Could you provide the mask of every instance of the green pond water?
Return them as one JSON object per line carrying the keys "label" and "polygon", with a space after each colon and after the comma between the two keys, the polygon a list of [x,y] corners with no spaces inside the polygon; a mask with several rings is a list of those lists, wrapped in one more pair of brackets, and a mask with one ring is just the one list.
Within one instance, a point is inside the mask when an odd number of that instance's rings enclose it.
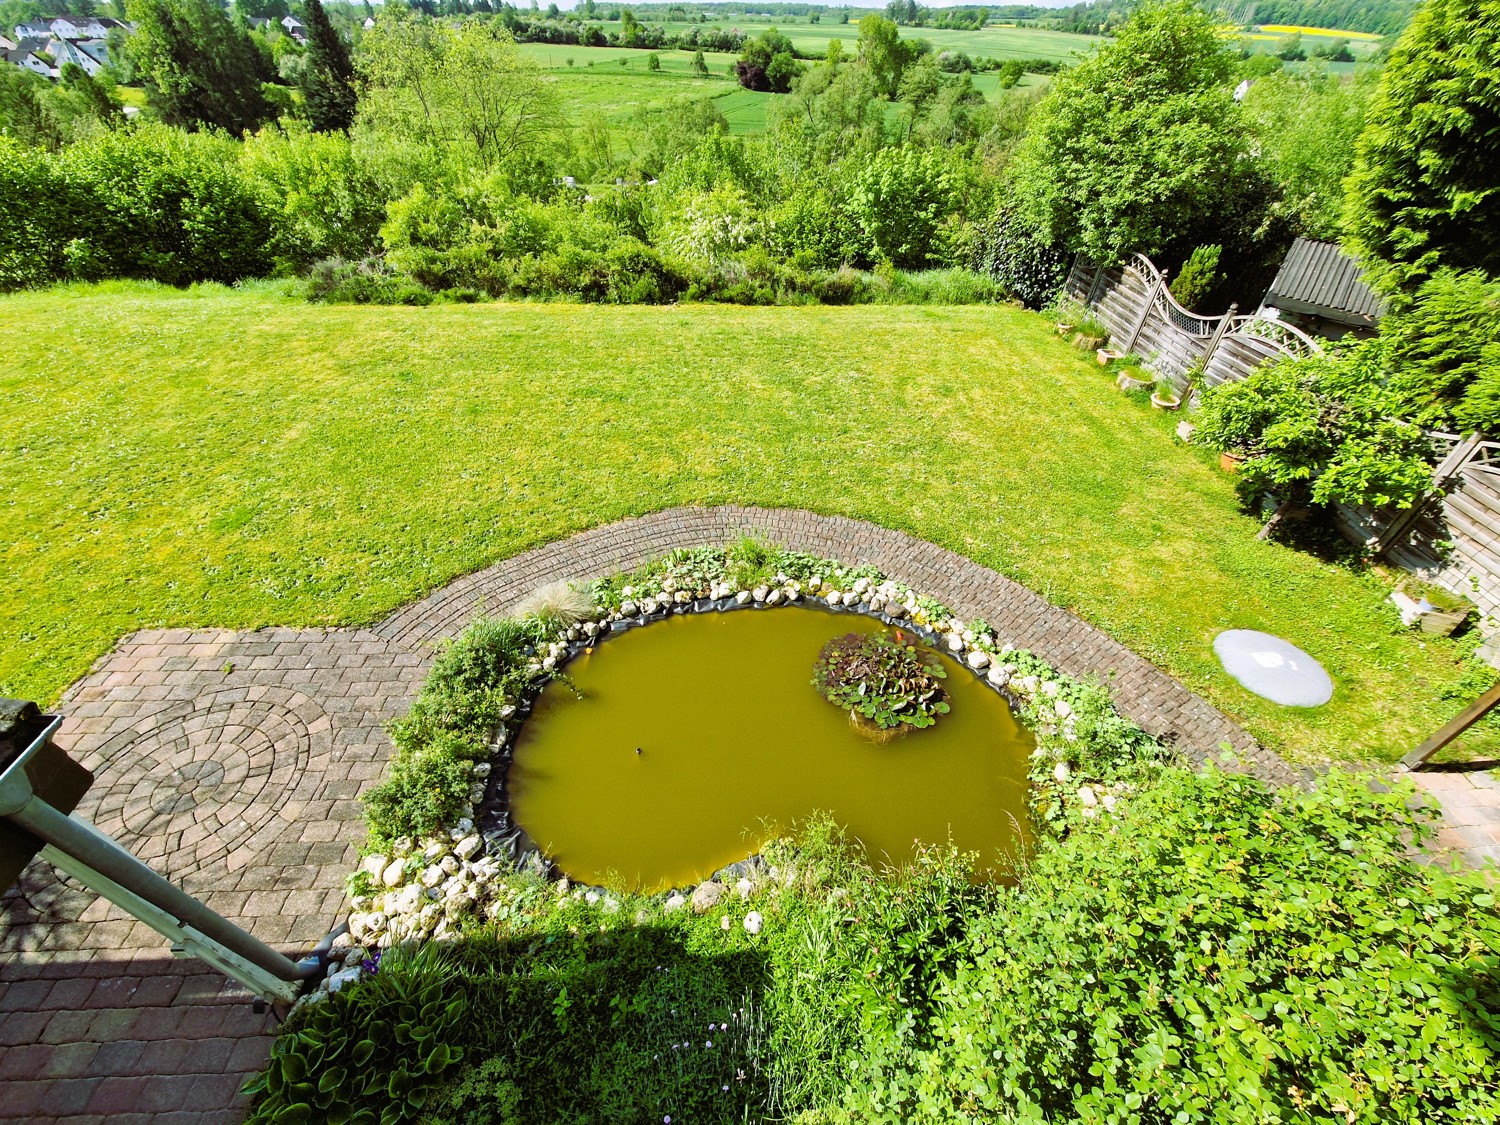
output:
{"label": "green pond water", "polygon": [[518,737],[506,787],[514,819],[563,872],[577,881],[651,889],[688,885],[758,850],[760,839],[820,811],[829,813],[879,861],[899,863],[911,856],[914,842],[952,842],[977,853],[988,871],[1013,850],[1026,822],[1027,759],[1035,740],[1015,719],[1003,698],[945,655],[951,711],[934,726],[876,745],[851,728],[846,713],[821,698],[810,684],[815,659],[827,640],[852,632],[894,631],[874,618],[801,607],[677,616],[612,637],[566,667],[584,698],[557,681],[546,687]]}

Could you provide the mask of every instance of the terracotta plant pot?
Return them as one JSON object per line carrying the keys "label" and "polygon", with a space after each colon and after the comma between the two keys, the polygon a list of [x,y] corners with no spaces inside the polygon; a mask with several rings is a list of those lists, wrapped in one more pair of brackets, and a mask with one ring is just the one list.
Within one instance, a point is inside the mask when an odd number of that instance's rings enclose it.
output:
{"label": "terracotta plant pot", "polygon": [[1181,405],[1181,398],[1175,394],[1165,395],[1153,393],[1151,397],[1151,401],[1154,408],[1162,410],[1176,411]]}
{"label": "terracotta plant pot", "polygon": [[1246,459],[1246,454],[1235,452],[1225,451],[1221,453],[1219,462],[1221,470],[1228,472],[1237,472]]}

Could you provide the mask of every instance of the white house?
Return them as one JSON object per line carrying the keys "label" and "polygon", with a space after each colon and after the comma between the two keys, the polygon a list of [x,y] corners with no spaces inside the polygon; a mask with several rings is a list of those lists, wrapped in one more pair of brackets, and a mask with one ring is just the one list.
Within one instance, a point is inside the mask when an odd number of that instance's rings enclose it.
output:
{"label": "white house", "polygon": [[55,71],[33,51],[20,48],[4,52],[5,61],[46,78],[55,77]]}
{"label": "white house", "polygon": [[45,39],[50,37],[52,33],[51,29],[47,22],[39,20],[16,25],[14,32],[15,38],[18,42],[29,39]]}
{"label": "white house", "polygon": [[300,21],[289,15],[280,21],[283,28],[290,37],[299,42],[305,41],[305,27]]}
{"label": "white house", "polygon": [[123,22],[115,19],[90,16],[62,15],[46,21],[48,31],[62,39],[71,40],[106,37],[112,28],[126,26]]}
{"label": "white house", "polygon": [[48,50],[56,62],[59,72],[64,64],[71,62],[79,66],[91,77],[97,75],[102,68],[102,64],[100,60],[82,49],[76,44],[63,39],[53,39],[48,46]]}

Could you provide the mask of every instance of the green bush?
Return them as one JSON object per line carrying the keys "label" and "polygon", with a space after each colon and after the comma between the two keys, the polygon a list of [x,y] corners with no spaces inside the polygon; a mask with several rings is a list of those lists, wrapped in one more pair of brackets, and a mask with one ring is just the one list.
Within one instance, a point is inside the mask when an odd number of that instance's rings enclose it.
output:
{"label": "green bush", "polygon": [[940,229],[954,202],[954,187],[940,153],[910,149],[885,149],[873,156],[854,176],[849,206],[878,252],[898,268],[916,268],[943,257],[945,248],[939,238]]}
{"label": "green bush", "polygon": [[432,1101],[432,1093],[464,1058],[465,1027],[470,1023],[470,1006],[463,990],[455,990],[456,972],[442,946],[428,945],[415,950],[389,949],[379,959],[377,971],[304,1008],[286,1022],[265,1071],[245,1087],[256,1099],[248,1120],[257,1125],[296,1125],[358,1121],[388,1123],[414,1121]]}
{"label": "green bush", "polygon": [[50,155],[6,136],[0,136],[0,291],[46,284],[62,277],[75,276],[70,248],[84,231],[82,221],[93,205],[87,190],[67,179]]}
{"label": "green bush", "polygon": [[993,911],[972,919],[963,958],[934,992],[927,1044],[885,1055],[861,1099],[877,1114],[1034,1120],[1206,1122],[1337,1121],[1353,1123],[1494,1121],[1497,1116],[1493,1065],[1500,1040],[1500,982],[1493,959],[1500,922],[1482,876],[1456,877],[1411,863],[1407,849],[1431,830],[1409,806],[1411,787],[1382,792],[1363,778],[1332,773],[1311,790],[1272,793],[1248,776],[1178,772],[1135,798],[1125,825],[1094,821],[1032,858],[1020,889],[1000,896]]}
{"label": "green bush", "polygon": [[1065,281],[1070,257],[1062,248],[1048,242],[1010,208],[1002,208],[988,221],[978,225],[971,253],[971,268],[995,278],[1004,289],[1031,309],[1043,308],[1055,298]]}
{"label": "green bush", "polygon": [[470,783],[470,767],[464,753],[469,749],[466,743],[441,735],[414,752],[399,755],[391,762],[386,779],[363,795],[363,803],[372,841],[380,846],[399,837],[425,838],[440,834],[464,815]]}

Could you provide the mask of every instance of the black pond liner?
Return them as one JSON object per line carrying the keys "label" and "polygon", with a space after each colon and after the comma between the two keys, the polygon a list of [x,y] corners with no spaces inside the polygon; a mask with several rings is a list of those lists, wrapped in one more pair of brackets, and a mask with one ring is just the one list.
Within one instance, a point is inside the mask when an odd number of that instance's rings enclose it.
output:
{"label": "black pond liner", "polygon": [[[601,625],[601,632],[594,638],[568,642],[567,651],[559,658],[554,671],[534,682],[516,703],[516,711],[502,726],[509,728],[512,735],[496,748],[498,729],[492,733],[492,770],[486,781],[486,794],[476,813],[476,823],[491,855],[509,857],[517,870],[528,870],[553,881],[562,875],[535,842],[511,817],[506,785],[517,736],[534,709],[538,696],[575,657],[615,636],[673,617],[694,613],[807,608],[873,618],[918,636],[927,646],[944,653],[940,632],[903,618],[895,618],[883,612],[875,613],[862,605],[844,606],[809,598],[772,605],[752,600],[741,603],[734,598],[701,598],[685,603],[674,603],[649,615],[642,614]],[[766,867],[759,853],[716,870],[709,878],[714,881],[738,880]],[[1002,696],[1015,714],[1021,715],[1021,703],[1008,689],[991,684],[986,671],[971,668],[963,658],[949,652],[960,666]],[[607,888],[576,884],[605,895]]]}

